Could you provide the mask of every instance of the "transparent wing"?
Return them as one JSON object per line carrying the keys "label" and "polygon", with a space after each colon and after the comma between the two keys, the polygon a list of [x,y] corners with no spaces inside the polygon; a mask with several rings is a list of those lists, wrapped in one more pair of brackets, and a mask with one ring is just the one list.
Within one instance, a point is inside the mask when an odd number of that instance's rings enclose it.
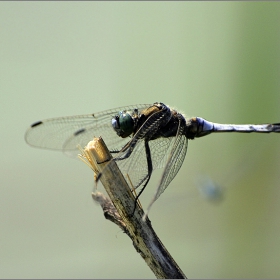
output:
{"label": "transparent wing", "polygon": [[185,135],[180,134],[174,139],[174,143],[168,158],[167,163],[164,169],[163,175],[162,177],[156,193],[155,200],[158,198],[167,187],[174,178],[180,169],[184,161],[187,150],[187,146],[188,140]]}
{"label": "transparent wing", "polygon": [[144,109],[151,105],[149,104],[142,104],[140,105],[134,105],[116,108],[93,114],[73,116],[48,119],[33,124],[26,132],[25,139],[28,144],[35,147],[54,150],[62,150],[68,154],[71,153],[77,155],[78,152],[77,145],[81,145],[83,147],[95,136],[97,137],[102,136],[110,151],[119,150],[130,140],[128,139],[119,137],[112,128],[111,121],[114,116],[120,111],[127,110],[132,110],[136,108],[141,112]]}
{"label": "transparent wing", "polygon": [[[127,159],[123,160],[117,161],[117,163],[122,172],[125,177],[129,176],[129,179],[133,185],[133,189],[139,187],[148,174],[148,169],[146,153],[144,144],[144,140],[139,140],[131,155]],[[151,157],[153,166],[153,170],[158,168],[162,168],[166,164],[167,160],[167,155],[166,150],[167,152],[172,142],[172,137],[169,138],[157,138],[159,139],[149,141],[149,144],[151,153]],[[129,185],[131,183],[128,181]]]}
{"label": "transparent wing", "polygon": [[184,126],[180,126],[178,129],[176,137],[173,137],[172,142],[167,152],[168,157],[167,157],[165,166],[161,180],[156,190],[156,192],[154,196],[147,209],[146,213],[143,218],[144,220],[147,215],[152,205],[155,201],[164,191],[168,186],[170,183],[174,178],[180,169],[184,160],[187,150],[188,139],[186,137],[183,133]]}

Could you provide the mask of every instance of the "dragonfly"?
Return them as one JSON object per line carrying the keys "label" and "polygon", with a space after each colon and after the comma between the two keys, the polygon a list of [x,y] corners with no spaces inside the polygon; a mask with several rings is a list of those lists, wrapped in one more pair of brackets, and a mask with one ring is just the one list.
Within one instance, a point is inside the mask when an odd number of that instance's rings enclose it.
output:
{"label": "dragonfly", "polygon": [[[253,132],[262,133],[280,132],[280,123],[266,124],[223,124],[211,122],[199,117],[186,118],[184,114],[160,102],[155,103],[126,106],[91,114],[54,118],[36,122],[29,127],[25,134],[25,140],[30,146],[46,149],[62,151],[68,155],[77,157],[80,146],[84,147],[93,137],[101,136],[112,154],[114,154],[112,161],[116,162],[123,174],[129,174],[129,186],[132,182],[132,191],[139,190],[135,198],[135,207],[138,199],[148,184],[154,170],[158,168],[163,168],[163,172],[153,197],[147,209],[146,214],[148,213],[152,205],[170,184],[180,169],[185,158],[188,145],[188,140],[203,137],[212,133],[227,132],[249,133]],[[98,180],[103,175],[101,171]]]}

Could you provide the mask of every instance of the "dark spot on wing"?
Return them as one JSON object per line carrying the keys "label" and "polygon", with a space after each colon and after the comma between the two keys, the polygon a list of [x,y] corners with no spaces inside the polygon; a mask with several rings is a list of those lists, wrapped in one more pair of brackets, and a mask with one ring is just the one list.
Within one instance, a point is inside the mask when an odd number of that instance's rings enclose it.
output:
{"label": "dark spot on wing", "polygon": [[39,125],[43,123],[42,121],[38,121],[34,123],[31,125],[32,128]]}
{"label": "dark spot on wing", "polygon": [[92,117],[96,118],[95,117],[95,114],[93,112]]}
{"label": "dark spot on wing", "polygon": [[78,130],[74,133],[74,136],[76,136],[86,131],[86,130],[87,129],[83,128]]}

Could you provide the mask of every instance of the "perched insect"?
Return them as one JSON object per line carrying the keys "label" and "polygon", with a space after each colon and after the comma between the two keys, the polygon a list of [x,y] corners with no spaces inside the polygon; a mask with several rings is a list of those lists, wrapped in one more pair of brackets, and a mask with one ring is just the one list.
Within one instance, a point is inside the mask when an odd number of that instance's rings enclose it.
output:
{"label": "perched insect", "polygon": [[136,197],[135,203],[147,185],[154,169],[163,167],[164,170],[155,194],[148,208],[149,209],[153,203],[167,187],[179,171],[186,155],[188,140],[208,135],[214,132],[239,132],[246,133],[257,132],[261,133],[280,132],[280,123],[255,125],[251,124],[243,125],[213,123],[199,117],[196,117],[187,119],[179,112],[162,103],[157,102],[152,104],[135,105],[113,109],[93,114],[49,119],[32,124],[25,134],[25,141],[32,146],[46,149],[61,150],[68,154],[78,155],[78,145],[83,147],[95,136],[102,136],[111,153],[117,153],[113,159],[119,166],[122,172],[129,174],[130,179],[135,189],[142,186]]}

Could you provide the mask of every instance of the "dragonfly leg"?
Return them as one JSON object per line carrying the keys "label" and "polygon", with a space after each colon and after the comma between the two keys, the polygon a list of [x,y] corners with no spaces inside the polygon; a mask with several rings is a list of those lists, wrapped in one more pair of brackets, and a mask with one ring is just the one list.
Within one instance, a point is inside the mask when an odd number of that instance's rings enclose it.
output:
{"label": "dragonfly leg", "polygon": [[147,165],[148,169],[147,179],[144,185],[140,191],[135,198],[133,211],[132,211],[131,215],[132,217],[136,209],[137,201],[142,193],[146,187],[151,177],[151,176],[153,169],[152,161],[151,156],[150,148],[148,142],[149,141],[145,139],[145,149],[147,161]]}
{"label": "dragonfly leg", "polygon": [[114,154],[124,152],[128,149],[131,141],[128,141],[123,147],[123,148],[119,150],[115,150],[109,151],[112,155],[112,152]]}
{"label": "dragonfly leg", "polygon": [[[131,141],[130,141],[119,151],[110,151],[110,153],[120,153],[124,152],[126,153],[122,156],[118,157],[118,155],[110,160],[108,163],[108,165],[103,168],[106,168],[110,165],[112,161],[116,161],[121,160],[128,158],[131,154],[137,142],[136,140],[135,143],[131,143]],[[103,174],[103,172],[100,172],[96,177],[96,181],[95,179],[96,184],[98,183]]]}

